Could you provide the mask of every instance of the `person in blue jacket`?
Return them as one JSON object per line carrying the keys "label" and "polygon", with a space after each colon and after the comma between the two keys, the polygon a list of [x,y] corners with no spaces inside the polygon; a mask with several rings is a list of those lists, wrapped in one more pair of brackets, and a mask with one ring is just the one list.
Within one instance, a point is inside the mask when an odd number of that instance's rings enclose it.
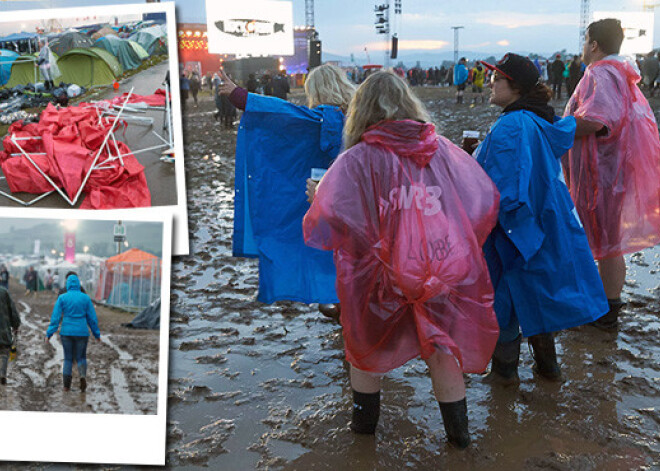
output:
{"label": "person in blue jacket", "polygon": [[75,273],[67,276],[66,281],[66,292],[58,297],[52,313],[50,324],[46,333],[47,343],[60,327],[60,335],[64,352],[63,379],[64,390],[69,392],[72,381],[73,360],[77,363],[77,368],[79,373],[81,392],[85,392],[87,386],[86,377],[87,364],[86,355],[89,333],[90,329],[97,341],[101,340],[96,313],[90,297],[82,292],[79,277]]}
{"label": "person in blue jacket", "polygon": [[306,180],[310,178],[312,169],[327,169],[340,152],[345,113],[354,91],[343,70],[331,65],[323,65],[312,70],[306,80],[305,85],[308,106],[297,105],[278,98],[250,93],[234,84],[223,71],[220,93],[228,96],[233,105],[244,110],[237,136],[236,153],[233,255],[239,257],[259,257],[259,302],[268,303],[283,300],[330,305],[338,302],[335,288],[336,274],[332,254],[305,245],[302,232],[302,220],[309,207],[305,194]]}
{"label": "person in blue jacket", "polygon": [[509,53],[497,65],[483,64],[494,72],[491,79],[491,103],[503,108],[503,112],[475,152],[475,157],[496,185],[501,195],[498,223],[483,247],[495,292],[494,306],[500,328],[500,336],[493,355],[490,378],[498,382],[511,383],[516,382],[522,332],[532,347],[536,373],[551,380],[560,380],[561,372],[557,361],[553,332],[588,323],[608,312],[606,296],[582,226],[564,181],[560,158],[573,145],[576,123],[572,117],[559,119],[548,104],[553,92],[540,82],[538,70],[529,59]]}
{"label": "person in blue jacket", "polygon": [[456,103],[459,104],[463,103],[463,97],[466,87],[468,79],[469,73],[467,66],[467,59],[464,57],[459,60],[459,62],[454,66],[454,71],[453,80],[454,84],[457,88]]}

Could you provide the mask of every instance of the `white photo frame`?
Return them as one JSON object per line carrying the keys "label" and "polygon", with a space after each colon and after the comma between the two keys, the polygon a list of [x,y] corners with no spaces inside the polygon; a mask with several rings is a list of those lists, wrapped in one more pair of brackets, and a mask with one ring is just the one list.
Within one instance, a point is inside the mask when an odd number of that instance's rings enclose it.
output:
{"label": "white photo frame", "polygon": [[[166,206],[153,206],[146,208],[130,208],[125,210],[141,213],[143,209],[165,213],[173,217],[173,255],[189,255],[189,245],[183,145],[179,80],[179,67],[176,28],[175,2],[164,2],[162,3],[130,4],[121,4],[121,15],[162,12],[166,14],[166,19],[168,43],[168,55],[171,90],[171,102],[172,132],[176,157],[174,162],[177,199],[176,205]],[[11,11],[3,11],[0,23],[12,22],[19,25],[22,21],[47,19],[52,18],[78,18],[82,16],[117,16],[117,5],[106,5],[104,6],[89,6],[70,8],[42,9]],[[24,207],[13,211],[24,212]],[[37,208],[30,207],[30,212]],[[79,216],[70,215],[71,219]],[[71,209],[76,212],[81,210]]]}
{"label": "white photo frame", "polygon": [[[160,323],[157,408],[156,414],[146,415],[16,411],[0,411],[0,444],[0,461],[111,463],[143,465],[164,465],[166,456],[166,432],[168,368],[170,291],[172,235],[172,217],[164,212],[115,210],[100,211],[90,210],[68,210],[35,208],[17,214],[15,210],[0,207],[0,222],[5,218],[19,219],[90,220],[114,220],[162,223],[161,319]],[[73,391],[67,394],[77,394]]]}

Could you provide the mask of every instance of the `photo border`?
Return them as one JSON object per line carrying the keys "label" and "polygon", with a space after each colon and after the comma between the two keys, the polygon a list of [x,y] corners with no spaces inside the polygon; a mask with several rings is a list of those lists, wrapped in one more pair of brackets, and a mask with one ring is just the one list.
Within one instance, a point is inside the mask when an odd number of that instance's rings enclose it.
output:
{"label": "photo border", "polygon": [[[79,17],[83,14],[103,16],[118,16],[117,8],[121,6],[121,15],[162,12],[166,13],[168,40],[168,55],[170,76],[174,148],[176,157],[174,164],[177,195],[177,204],[170,206],[154,206],[143,208],[126,208],[121,210],[133,211],[156,210],[160,212],[165,212],[173,217],[173,241],[172,254],[176,256],[190,254],[189,243],[183,143],[183,135],[179,78],[178,40],[176,32],[177,27],[175,9],[175,2],[171,1],[160,3],[127,4],[105,5],[89,5],[77,7],[7,11],[2,12],[1,23],[16,22],[49,18],[64,18]],[[18,208],[6,207],[18,214],[25,212],[25,208]],[[78,209],[67,209],[74,212],[83,211]],[[29,212],[37,208],[28,208]]]}
{"label": "photo border", "polygon": [[161,314],[159,344],[157,411],[152,415],[20,411],[0,411],[0,461],[72,462],[147,465],[164,465],[166,457],[167,401],[169,344],[170,296],[172,233],[172,221],[171,214],[153,212],[138,214],[134,211],[120,210],[75,210],[35,208],[28,212],[17,213],[14,208],[0,208],[0,222],[5,218],[38,219],[118,220],[138,222],[155,222],[163,224],[162,241]]}

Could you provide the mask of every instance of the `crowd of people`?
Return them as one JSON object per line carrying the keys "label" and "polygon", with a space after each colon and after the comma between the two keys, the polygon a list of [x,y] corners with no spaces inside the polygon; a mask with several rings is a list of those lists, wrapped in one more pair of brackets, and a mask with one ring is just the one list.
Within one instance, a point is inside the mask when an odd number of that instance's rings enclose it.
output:
{"label": "crowd of people", "polygon": [[[507,385],[517,382],[521,340],[526,337],[534,355],[534,372],[546,380],[559,381],[563,377],[555,349],[555,332],[583,325],[616,332],[626,271],[623,255],[660,244],[660,142],[653,112],[636,84],[641,80],[634,67],[618,54],[624,36],[619,20],[605,19],[588,25],[582,56],[558,67],[571,95],[561,119],[549,104],[556,82],[545,78],[531,59],[510,53],[495,64],[482,62],[472,67],[472,82],[491,81],[490,101],[503,111],[482,143],[461,148],[437,133],[427,111],[400,74],[387,71],[371,72],[356,90],[340,69],[326,64],[311,71],[304,86],[309,106],[298,106],[239,88],[224,74],[217,91],[245,113],[238,133],[233,255],[259,258],[259,301],[270,302],[280,299],[319,303],[338,302],[353,395],[351,429],[357,433],[374,434],[379,419],[381,376],[419,356],[427,363],[449,443],[463,449],[470,443],[464,373],[484,373],[491,362],[486,381]],[[467,86],[469,71],[465,60],[453,70],[453,82]],[[306,177],[308,206],[302,198],[301,183]],[[581,79],[571,81],[571,71],[580,70]],[[315,249],[333,252],[334,260]]]}

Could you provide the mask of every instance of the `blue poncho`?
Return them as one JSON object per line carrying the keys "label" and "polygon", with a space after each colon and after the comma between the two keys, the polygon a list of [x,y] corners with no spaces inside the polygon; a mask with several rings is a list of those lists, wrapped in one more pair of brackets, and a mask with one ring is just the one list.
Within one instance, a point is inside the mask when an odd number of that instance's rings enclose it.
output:
{"label": "blue poncho", "polygon": [[498,223],[483,247],[495,292],[495,310],[501,327],[508,326],[512,312],[517,316],[524,336],[556,331],[588,323],[604,315],[608,310],[606,296],[582,226],[564,181],[559,159],[573,144],[576,125],[574,118],[557,119],[553,125],[530,111],[519,110],[505,113],[498,119],[485,139],[475,152],[475,157],[495,183],[501,195]]}
{"label": "blue poncho", "polygon": [[466,66],[462,64],[456,64],[454,68],[454,75],[453,77],[454,85],[460,85],[466,82],[468,78],[469,74],[468,70]]}
{"label": "blue poncho", "polygon": [[235,199],[233,250],[234,256],[259,258],[259,301],[269,303],[279,300],[290,300],[308,303],[338,303],[335,287],[336,272],[331,253],[311,248],[305,245],[302,233],[302,219],[309,207],[305,193],[306,179],[310,177],[312,168],[327,168],[340,151],[344,116],[338,107],[324,105],[311,109],[274,98],[250,93],[238,132],[236,154]]}

